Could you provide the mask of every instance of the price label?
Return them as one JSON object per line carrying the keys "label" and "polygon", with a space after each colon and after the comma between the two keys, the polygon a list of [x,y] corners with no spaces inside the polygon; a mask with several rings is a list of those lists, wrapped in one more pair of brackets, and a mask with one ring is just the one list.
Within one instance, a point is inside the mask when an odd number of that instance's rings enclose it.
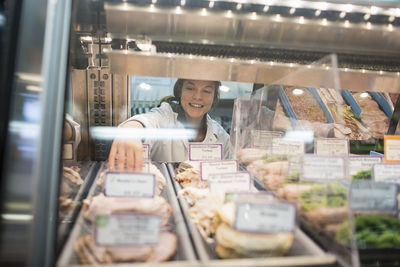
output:
{"label": "price label", "polygon": [[400,184],[400,164],[377,164],[373,166],[373,173],[374,181],[379,182],[395,183]]}
{"label": "price label", "polygon": [[201,162],[200,165],[200,169],[201,179],[204,180],[208,180],[208,176],[211,174],[224,173],[230,173],[237,172],[238,170],[238,164],[236,160],[228,160],[224,161],[206,162]]}
{"label": "price label", "polygon": [[372,170],[373,165],[376,164],[381,163],[381,158],[376,156],[350,156],[349,159],[349,172],[350,176],[352,176],[356,174],[360,171]]}
{"label": "price label", "polygon": [[270,148],[274,137],[281,137],[283,136],[283,132],[274,131],[254,130],[252,132],[252,146],[256,148]]}
{"label": "price label", "polygon": [[105,195],[113,197],[154,197],[155,191],[155,175],[147,173],[130,173],[126,172],[122,173],[114,172],[106,172],[105,189]]}
{"label": "price label", "polygon": [[158,243],[160,231],[161,217],[156,215],[134,214],[115,214],[117,215],[103,216],[98,216],[96,219],[95,240],[98,245],[108,246],[131,245],[141,246],[144,245],[153,245]]}
{"label": "price label", "polygon": [[273,138],[272,143],[272,154],[283,155],[303,155],[305,152],[305,146],[304,141],[285,140],[281,138]]}
{"label": "price label", "polygon": [[400,136],[384,136],[384,149],[385,161],[388,162],[400,162]]}
{"label": "price label", "polygon": [[251,175],[247,172],[236,172],[232,173],[228,173],[210,174],[208,175],[209,188],[211,192],[229,192],[246,191],[250,190],[251,180]]}
{"label": "price label", "polygon": [[150,145],[148,144],[143,144],[143,161],[150,161]]}
{"label": "price label", "polygon": [[316,139],[315,142],[315,151],[317,155],[321,155],[340,156],[345,156],[349,154],[349,143],[347,139]]}
{"label": "price label", "polygon": [[303,158],[303,163],[301,175],[301,179],[306,180],[315,180],[326,181],[341,180],[345,180],[347,176],[346,171],[345,159],[342,157],[334,157],[311,155],[305,155]]}
{"label": "price label", "polygon": [[259,233],[270,233],[289,232],[293,232],[295,228],[296,209],[295,205],[287,203],[237,203],[236,208],[236,217],[234,226],[236,230],[241,231]]}
{"label": "price label", "polygon": [[366,211],[380,211],[384,212],[397,210],[397,199],[398,189],[395,184],[384,183],[366,182],[352,182],[350,189],[350,205],[353,210]]}
{"label": "price label", "polygon": [[62,156],[64,160],[73,160],[74,158],[74,150],[73,143],[67,143],[63,145],[63,147]]}
{"label": "price label", "polygon": [[192,161],[207,161],[218,160],[222,160],[222,144],[199,144],[191,143],[193,144],[189,144],[189,160]]}

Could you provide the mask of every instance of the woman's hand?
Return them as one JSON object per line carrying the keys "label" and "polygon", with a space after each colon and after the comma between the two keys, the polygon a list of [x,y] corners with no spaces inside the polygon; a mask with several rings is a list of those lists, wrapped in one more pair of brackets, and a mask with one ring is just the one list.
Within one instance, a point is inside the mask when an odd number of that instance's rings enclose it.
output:
{"label": "woman's hand", "polygon": [[[113,142],[110,151],[108,161],[108,167],[111,171],[115,169],[115,162],[117,159],[117,171],[123,171],[126,165],[127,170],[136,171],[142,171],[143,165],[143,146],[141,140],[137,139],[120,138],[116,138]],[[139,123],[135,121],[125,123],[123,127],[142,128],[143,126]]]}

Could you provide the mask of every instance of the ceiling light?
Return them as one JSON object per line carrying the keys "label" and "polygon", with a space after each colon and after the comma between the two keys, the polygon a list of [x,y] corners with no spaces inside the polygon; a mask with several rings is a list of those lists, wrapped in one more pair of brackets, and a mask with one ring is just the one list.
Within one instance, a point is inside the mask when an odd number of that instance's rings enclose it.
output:
{"label": "ceiling light", "polygon": [[291,92],[295,95],[301,95],[305,92],[301,89],[296,89],[298,88],[295,89]]}
{"label": "ceiling light", "polygon": [[229,92],[230,90],[230,88],[228,86],[222,85],[218,88],[223,92]]}

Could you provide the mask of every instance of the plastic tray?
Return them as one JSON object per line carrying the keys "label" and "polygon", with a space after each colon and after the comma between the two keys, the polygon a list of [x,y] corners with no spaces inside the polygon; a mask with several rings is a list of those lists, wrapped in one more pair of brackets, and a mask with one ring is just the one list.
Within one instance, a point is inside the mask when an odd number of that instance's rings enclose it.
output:
{"label": "plastic tray", "polygon": [[[173,264],[173,266],[197,266],[195,253],[186,228],[179,206],[175,197],[175,193],[169,178],[167,170],[164,165],[156,164],[166,178],[166,185],[161,194],[167,201],[170,205],[172,210],[172,215],[167,226],[173,229],[168,229],[175,233],[178,239],[177,252],[171,260],[167,262],[158,264],[156,263],[129,263],[129,265],[139,266],[141,265],[145,266],[168,265]],[[85,221],[82,215],[82,211],[81,211],[61,254],[57,262],[57,266],[66,266],[79,265],[78,259],[73,249],[73,245],[76,239],[81,235],[85,233],[89,233],[88,225]],[[96,195],[103,190],[102,186],[98,186],[96,182],[99,179],[101,172],[107,169],[105,163],[103,163],[97,174],[88,194],[88,198]]]}
{"label": "plastic tray", "polygon": [[208,266],[214,265],[217,266],[331,266],[336,264],[336,258],[332,255],[326,253],[319,247],[298,228],[296,228],[293,246],[285,257],[257,258],[226,260],[219,259],[215,251],[215,246],[216,242],[209,244],[203,239],[194,223],[191,222],[189,218],[189,205],[185,199],[176,193],[181,189],[180,184],[174,181],[176,164],[169,163],[168,168],[173,185],[187,223],[188,229],[192,238],[195,248],[200,260]]}

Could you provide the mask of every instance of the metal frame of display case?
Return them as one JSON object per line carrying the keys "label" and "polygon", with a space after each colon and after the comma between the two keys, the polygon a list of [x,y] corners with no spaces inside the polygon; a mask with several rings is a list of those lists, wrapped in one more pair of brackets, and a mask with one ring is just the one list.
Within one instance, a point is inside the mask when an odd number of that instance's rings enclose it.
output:
{"label": "metal frame of display case", "polygon": [[[162,77],[181,76],[188,78],[206,78],[203,72],[196,71],[197,63],[209,63],[218,61],[219,66],[226,69],[220,79],[266,83],[278,79],[294,69],[308,69],[308,65],[331,53],[337,53],[339,61],[338,69],[343,81],[348,82],[348,89],[361,90],[365,85],[351,81],[374,81],[374,89],[399,93],[400,69],[400,37],[400,5],[387,2],[371,6],[361,1],[354,1],[350,4],[343,1],[267,1],[231,1],[159,0],[101,1],[42,1],[23,1],[15,71],[8,134],[8,142],[4,156],[2,179],[2,202],[1,262],[33,266],[51,266],[54,262],[54,250],[60,165],[62,127],[67,70],[68,39],[72,35],[70,31],[72,3],[79,8],[79,2],[87,5],[86,21],[73,21],[73,32],[76,36],[109,37],[112,49],[108,54],[111,60],[111,72],[118,71],[117,75],[125,74],[157,75]],[[158,48],[158,53],[137,52],[128,42],[149,40]],[[171,67],[156,73],[154,68],[145,67],[162,62]],[[276,72],[275,78],[266,79],[263,71]],[[112,46],[121,39],[129,45]],[[121,83],[129,90],[122,75]],[[142,66],[141,71],[134,69],[134,65]],[[305,85],[317,87],[321,84],[315,83]],[[89,131],[89,125],[84,125],[83,130]],[[147,19],[155,15],[159,16],[154,20]],[[128,103],[121,98],[120,103]]]}

